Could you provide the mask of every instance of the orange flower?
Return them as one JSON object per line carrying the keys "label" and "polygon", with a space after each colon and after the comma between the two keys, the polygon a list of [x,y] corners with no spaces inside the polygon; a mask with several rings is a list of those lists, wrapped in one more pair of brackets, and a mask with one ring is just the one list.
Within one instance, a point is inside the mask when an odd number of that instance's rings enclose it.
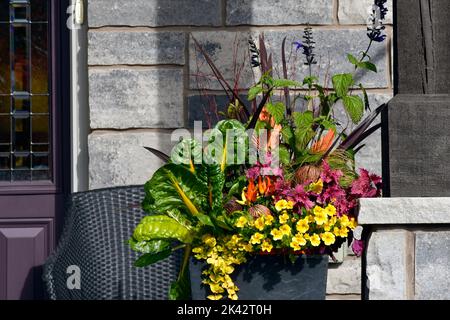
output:
{"label": "orange flower", "polygon": [[247,201],[251,202],[255,202],[257,198],[257,194],[258,190],[255,185],[253,181],[254,180],[250,180],[249,184],[247,188],[246,194],[245,194]]}
{"label": "orange flower", "polygon": [[258,179],[258,189],[260,194],[265,194],[267,189],[266,179],[263,180],[261,176],[259,176]]}
{"label": "orange flower", "polygon": [[268,145],[272,151],[273,150],[279,145],[280,136],[282,128],[283,127],[279,124],[277,124],[273,126],[273,130],[271,130],[269,134]]}
{"label": "orange flower", "polygon": [[270,119],[270,115],[267,110],[266,107],[264,107],[261,112],[259,118],[260,121],[264,122],[268,122]]}
{"label": "orange flower", "polygon": [[311,152],[315,154],[325,153],[332,146],[335,135],[335,134],[334,130],[329,130],[327,134],[314,144],[311,148]]}

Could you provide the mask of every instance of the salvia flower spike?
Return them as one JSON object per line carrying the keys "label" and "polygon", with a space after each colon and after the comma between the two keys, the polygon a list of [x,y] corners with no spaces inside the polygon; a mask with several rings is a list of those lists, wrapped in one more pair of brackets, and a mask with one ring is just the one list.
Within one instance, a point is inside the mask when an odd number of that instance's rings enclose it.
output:
{"label": "salvia flower spike", "polygon": [[375,0],[371,8],[371,12],[368,19],[367,34],[369,38],[373,41],[378,42],[382,42],[386,39],[386,35],[382,33],[385,29],[385,26],[383,25],[383,21],[385,18],[388,10],[385,6],[387,0]]}
{"label": "salvia flower spike", "polygon": [[250,53],[251,63],[252,68],[256,68],[260,67],[261,63],[260,62],[260,54],[259,50],[256,45],[254,41],[250,36],[248,41]]}
{"label": "salvia flower spike", "polygon": [[315,59],[315,55],[314,51],[315,47],[315,42],[313,38],[313,34],[311,26],[307,26],[304,30],[303,40],[304,39],[302,46],[300,47],[303,48],[303,53],[306,59],[305,65],[311,66],[312,65],[317,64],[317,62]]}

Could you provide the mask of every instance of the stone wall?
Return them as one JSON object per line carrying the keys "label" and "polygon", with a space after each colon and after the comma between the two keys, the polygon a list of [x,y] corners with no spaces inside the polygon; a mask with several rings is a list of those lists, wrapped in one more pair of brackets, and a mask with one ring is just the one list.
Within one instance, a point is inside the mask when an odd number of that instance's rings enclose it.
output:
{"label": "stone wall", "polygon": [[408,300],[412,299],[421,300],[450,299],[450,209],[450,198],[433,198],[394,198],[362,199],[359,221],[370,232],[365,260],[365,276],[363,280],[366,290],[365,294],[367,299],[374,300]]}
{"label": "stone wall", "polygon": [[[265,34],[269,52],[273,53],[275,72],[280,72],[280,52],[282,37],[287,36],[287,52],[295,51],[291,43],[302,38],[304,26],[309,23],[313,26],[317,47],[318,71],[323,79],[327,73],[351,71],[351,65],[345,61],[347,52],[356,55],[368,44],[365,24],[368,6],[374,1],[348,0],[176,0],[88,0],[88,35],[89,93],[90,106],[89,167],[90,189],[103,187],[144,183],[162,163],[141,147],[150,146],[169,152],[171,146],[170,133],[173,128],[191,127],[194,120],[216,121],[216,112],[208,113],[206,100],[200,96],[199,89],[213,96],[221,96],[218,84],[213,81],[199,81],[199,74],[210,73],[205,64],[200,62],[189,35],[193,34],[217,63],[228,80],[234,79],[233,64],[233,49],[237,43],[242,45],[235,55],[240,62],[249,61],[245,57],[248,35]],[[358,75],[367,88],[373,108],[392,97],[391,62],[391,26],[387,26],[388,42],[374,45],[370,53],[380,70],[377,74]],[[359,260],[352,257],[341,266],[330,271],[329,292],[335,294],[360,294],[360,274],[339,276],[339,270],[358,270]],[[358,155],[358,164],[381,174],[381,157],[380,136],[378,132],[368,140],[365,150]],[[254,79],[249,68],[245,68],[238,85],[244,95]],[[292,78],[300,78],[306,76],[306,70],[301,61],[289,71]]]}

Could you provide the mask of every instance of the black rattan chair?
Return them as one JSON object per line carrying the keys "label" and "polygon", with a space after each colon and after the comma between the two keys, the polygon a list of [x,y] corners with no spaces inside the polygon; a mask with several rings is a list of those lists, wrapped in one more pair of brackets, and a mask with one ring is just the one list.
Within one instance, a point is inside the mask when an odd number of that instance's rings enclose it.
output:
{"label": "black rattan chair", "polygon": [[[147,268],[137,268],[132,265],[139,254],[132,252],[126,242],[141,219],[145,214],[140,207],[141,202],[144,196],[143,186],[131,186],[97,190],[73,194],[68,202],[65,226],[56,250],[48,259],[45,264],[43,277],[50,299],[92,299],[109,300],[113,299],[124,300],[158,300],[167,299],[170,283],[175,280],[181,263],[181,255],[173,255],[169,258]],[[67,285],[68,274],[67,268],[72,265],[80,267],[81,276],[81,289],[69,289]]]}

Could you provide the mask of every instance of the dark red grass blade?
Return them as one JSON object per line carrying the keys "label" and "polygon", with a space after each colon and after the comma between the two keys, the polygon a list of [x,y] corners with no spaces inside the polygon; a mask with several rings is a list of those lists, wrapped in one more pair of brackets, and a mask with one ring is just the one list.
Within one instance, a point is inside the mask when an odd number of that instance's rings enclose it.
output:
{"label": "dark red grass blade", "polygon": [[195,45],[200,52],[201,52],[211,69],[217,79],[224,90],[224,91],[229,92],[232,94],[234,99],[238,101],[243,107],[244,113],[249,119],[250,115],[247,106],[229,84],[225,79],[221,73],[212,60],[206,52],[193,35],[191,35]]}
{"label": "dark red grass blade", "polygon": [[166,154],[156,149],[149,147],[144,147],[144,148],[152,153],[166,163],[168,163],[170,159],[170,157]]}
{"label": "dark red grass blade", "polygon": [[[287,36],[286,38],[285,36],[282,42],[282,59],[283,75],[284,79],[287,79],[288,77],[287,65],[285,48]],[[290,92],[289,87],[285,87],[284,89],[285,99],[287,111],[287,115],[289,116],[293,113],[292,112],[290,101]]]}
{"label": "dark red grass blade", "polygon": [[344,141],[340,144],[338,148],[341,149],[348,150],[351,146],[355,146],[364,140],[364,139],[368,137],[364,135],[365,131],[369,128],[370,125],[384,109],[388,104],[383,104],[376,109],[354,129]]}

